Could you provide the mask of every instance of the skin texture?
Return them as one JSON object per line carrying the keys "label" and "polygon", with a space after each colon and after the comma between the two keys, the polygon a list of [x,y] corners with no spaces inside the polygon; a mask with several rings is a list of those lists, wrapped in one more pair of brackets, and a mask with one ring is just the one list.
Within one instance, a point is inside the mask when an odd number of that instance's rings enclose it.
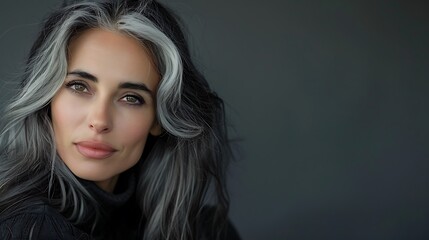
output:
{"label": "skin texture", "polygon": [[[155,94],[160,78],[149,52],[139,41],[122,33],[99,29],[91,29],[84,32],[71,42],[69,46],[68,73],[61,88],[52,99],[51,106],[52,122],[57,150],[60,157],[72,172],[80,178],[93,181],[102,189],[109,192],[113,191],[119,175],[136,164],[142,155],[148,135],[159,135],[161,130],[156,121]],[[146,86],[147,90],[135,89],[135,85]],[[124,86],[123,83],[132,83],[134,86]]]}

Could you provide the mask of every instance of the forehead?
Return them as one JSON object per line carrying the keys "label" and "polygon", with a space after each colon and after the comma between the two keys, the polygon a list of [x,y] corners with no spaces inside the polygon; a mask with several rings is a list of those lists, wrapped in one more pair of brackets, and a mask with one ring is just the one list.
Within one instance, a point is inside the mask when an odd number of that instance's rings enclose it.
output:
{"label": "forehead", "polygon": [[68,71],[79,70],[87,71],[95,75],[99,78],[134,79],[155,79],[159,82],[159,75],[157,71],[150,51],[138,40],[130,36],[120,32],[101,29],[96,29],[86,30],[70,41],[68,48]]}

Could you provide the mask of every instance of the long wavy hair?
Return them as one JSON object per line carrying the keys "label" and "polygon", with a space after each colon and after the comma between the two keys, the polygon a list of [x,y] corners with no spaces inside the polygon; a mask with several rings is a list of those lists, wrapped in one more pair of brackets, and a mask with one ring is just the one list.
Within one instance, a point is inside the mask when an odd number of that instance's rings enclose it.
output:
{"label": "long wavy hair", "polygon": [[[169,10],[156,1],[144,0],[140,1],[109,1],[79,2],[67,4],[49,16],[30,52],[20,90],[16,96],[7,107],[3,117],[0,135],[0,213],[4,214],[15,211],[25,202],[35,199],[44,198],[65,215],[73,224],[85,222],[86,212],[91,204],[96,205],[95,200],[61,160],[56,152],[54,137],[50,115],[50,102],[63,83],[67,71],[68,45],[71,40],[87,29],[100,28],[119,32],[140,40],[152,53],[161,76],[161,80],[156,95],[157,120],[165,131],[160,136],[151,138],[138,166],[136,198],[145,220],[144,231],[144,239],[196,239],[198,235],[197,225],[203,205],[209,202],[216,206],[211,232],[219,232],[225,221],[229,205],[229,200],[225,184],[225,170],[230,157],[230,152],[225,125],[223,101],[210,89],[208,83],[192,62],[189,50],[179,21]],[[95,214],[100,217],[98,210]]]}

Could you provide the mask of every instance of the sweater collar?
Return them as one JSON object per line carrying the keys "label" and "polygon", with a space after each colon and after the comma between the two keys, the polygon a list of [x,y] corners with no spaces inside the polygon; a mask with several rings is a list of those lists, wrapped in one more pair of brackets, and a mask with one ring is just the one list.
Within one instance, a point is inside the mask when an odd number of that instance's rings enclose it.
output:
{"label": "sweater collar", "polygon": [[136,181],[134,172],[130,170],[121,174],[118,180],[117,184],[113,193],[106,192],[97,186],[94,182],[80,179],[81,182],[85,187],[96,199],[106,210],[110,208],[114,208],[122,206],[126,204],[130,200],[133,195],[135,191],[136,185]]}

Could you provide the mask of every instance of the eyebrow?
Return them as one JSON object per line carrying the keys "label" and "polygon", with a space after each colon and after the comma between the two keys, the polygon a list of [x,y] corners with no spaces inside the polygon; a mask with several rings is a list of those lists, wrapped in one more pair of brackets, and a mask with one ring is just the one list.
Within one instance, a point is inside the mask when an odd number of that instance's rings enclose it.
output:
{"label": "eyebrow", "polygon": [[119,85],[119,88],[126,89],[132,89],[145,91],[151,94],[152,96],[153,92],[145,85],[146,84],[140,83],[124,82]]}
{"label": "eyebrow", "polygon": [[[124,89],[130,89],[146,91],[147,92],[153,96],[153,92],[143,83],[124,82],[119,84],[119,88]],[[98,81],[97,77],[87,72],[78,70],[76,71],[72,71],[67,73],[67,75],[76,75],[80,77],[97,83]]]}
{"label": "eyebrow", "polygon": [[98,79],[93,75],[87,72],[81,71],[71,71],[73,72],[68,72],[67,75],[76,75],[82,78],[84,78],[90,80],[94,82],[98,82]]}

